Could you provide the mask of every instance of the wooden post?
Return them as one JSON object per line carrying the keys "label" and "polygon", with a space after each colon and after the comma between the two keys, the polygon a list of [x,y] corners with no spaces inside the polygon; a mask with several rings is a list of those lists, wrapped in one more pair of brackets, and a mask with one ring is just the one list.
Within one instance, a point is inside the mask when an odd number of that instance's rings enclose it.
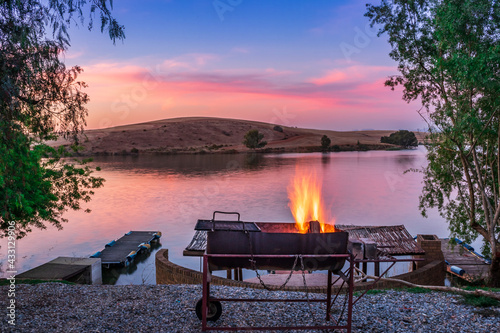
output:
{"label": "wooden post", "polygon": [[226,270],[227,274],[227,279],[232,279],[232,273],[231,275],[232,271],[231,269],[228,269]]}
{"label": "wooden post", "polygon": [[376,262],[374,263],[375,267],[374,270],[375,274],[374,275],[378,277],[380,276],[380,262]]}

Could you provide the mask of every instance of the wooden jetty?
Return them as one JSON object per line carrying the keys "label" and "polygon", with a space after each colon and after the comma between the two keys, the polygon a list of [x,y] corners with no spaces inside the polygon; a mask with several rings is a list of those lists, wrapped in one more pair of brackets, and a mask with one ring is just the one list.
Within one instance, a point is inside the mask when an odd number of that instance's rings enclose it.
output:
{"label": "wooden jetty", "polygon": [[114,240],[105,245],[105,248],[101,251],[97,252],[90,257],[95,258],[100,258],[102,265],[107,265],[108,267],[111,265],[127,265],[133,261],[136,255],[142,251],[151,249],[151,242],[157,242],[161,236],[161,232],[157,231],[130,231],[117,240]]}
{"label": "wooden jetty", "polygon": [[[441,247],[447,266],[447,272],[453,275],[470,282],[477,279],[488,276],[489,265],[485,261],[472,251],[459,244],[458,244],[453,247],[449,244],[449,239],[441,239]],[[453,271],[452,266],[458,267],[463,270],[463,275]]]}
{"label": "wooden jetty", "polygon": [[102,284],[101,263],[99,258],[87,258],[65,257],[59,257],[55,259],[20,274],[16,275],[16,279],[57,280],[62,280],[82,284]]}

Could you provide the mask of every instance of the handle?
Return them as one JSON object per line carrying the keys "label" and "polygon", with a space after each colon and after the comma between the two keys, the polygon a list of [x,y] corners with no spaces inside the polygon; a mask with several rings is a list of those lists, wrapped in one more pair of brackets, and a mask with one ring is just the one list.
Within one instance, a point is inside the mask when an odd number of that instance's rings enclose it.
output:
{"label": "handle", "polygon": [[213,216],[213,221],[215,220],[215,216],[218,212],[220,214],[233,215],[237,215],[238,217],[238,222],[240,222],[240,213],[236,212],[228,212],[218,211],[214,211]]}
{"label": "handle", "polygon": [[220,214],[233,215],[237,215],[238,217],[237,223],[238,222],[242,222],[243,226],[243,230],[246,231],[245,223],[244,222],[240,220],[240,213],[236,212],[228,212],[218,211],[214,211],[213,216],[212,223],[213,223],[212,227],[212,231],[214,231],[215,227],[215,217],[217,213]]}

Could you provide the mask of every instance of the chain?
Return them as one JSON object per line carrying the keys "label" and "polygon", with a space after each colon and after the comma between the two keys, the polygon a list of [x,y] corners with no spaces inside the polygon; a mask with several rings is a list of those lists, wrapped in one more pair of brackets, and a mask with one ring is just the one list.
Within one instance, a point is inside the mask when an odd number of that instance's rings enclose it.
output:
{"label": "chain", "polygon": [[247,234],[248,238],[250,253],[251,258],[249,260],[251,265],[251,269],[254,270],[259,281],[263,288],[269,291],[282,290],[287,284],[291,278],[297,264],[297,261],[299,256],[297,254],[295,257],[294,263],[289,275],[288,276],[284,283],[279,287],[274,287],[272,288],[266,285],[262,279],[260,275],[256,266],[256,261],[254,260],[253,247],[250,236],[249,232],[245,230],[244,232]]}
{"label": "chain", "polygon": [[293,266],[287,278],[283,284],[279,287],[270,287],[265,284],[260,275],[257,269],[255,262],[255,260],[253,260],[253,254],[250,260],[252,268],[255,272],[261,285],[267,290],[271,291],[282,290],[287,284],[291,278],[292,275],[295,269],[297,262],[298,257],[296,254]]}
{"label": "chain", "polygon": [[306,293],[306,297],[308,305],[308,307],[314,322],[316,322],[316,320],[315,315],[310,302],[308,289],[306,281],[305,273],[305,269],[302,255],[299,255],[301,266],[302,276],[304,287]]}

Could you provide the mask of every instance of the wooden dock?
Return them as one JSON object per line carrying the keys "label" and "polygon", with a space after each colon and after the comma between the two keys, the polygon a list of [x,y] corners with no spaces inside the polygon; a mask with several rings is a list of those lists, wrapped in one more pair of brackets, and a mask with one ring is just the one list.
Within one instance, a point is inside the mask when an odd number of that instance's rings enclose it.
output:
{"label": "wooden dock", "polygon": [[[472,252],[468,250],[461,245],[457,244],[452,249],[448,239],[441,239],[441,249],[447,264],[447,269],[448,273],[468,281],[472,281],[488,275],[489,265],[484,260],[480,258]],[[465,272],[462,276],[451,271],[451,266],[455,266],[463,269]]]}
{"label": "wooden dock", "polygon": [[101,269],[101,264],[99,258],[87,258],[65,257],[59,257],[55,259],[20,274],[16,275],[16,279],[57,280],[63,280],[83,284],[102,284]]}
{"label": "wooden dock", "polygon": [[102,251],[97,252],[90,257],[96,258],[100,258],[102,265],[127,265],[133,261],[136,255],[142,251],[151,249],[151,242],[157,242],[161,236],[161,232],[155,231],[130,231],[117,240],[114,240],[108,243]]}

